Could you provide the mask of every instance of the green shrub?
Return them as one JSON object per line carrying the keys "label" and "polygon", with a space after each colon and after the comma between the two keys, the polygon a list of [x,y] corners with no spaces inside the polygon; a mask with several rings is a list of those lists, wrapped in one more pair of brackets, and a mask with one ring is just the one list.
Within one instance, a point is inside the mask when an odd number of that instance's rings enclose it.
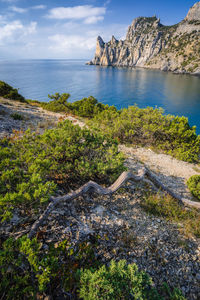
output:
{"label": "green shrub", "polygon": [[144,146],[150,146],[163,151],[181,160],[192,162],[198,162],[200,153],[200,136],[196,135],[196,126],[190,126],[186,117],[181,117],[170,115],[165,115],[163,109],[148,107],[144,109],[141,109],[136,106],[132,106],[119,110],[112,106],[105,105],[100,103],[92,96],[72,103],[67,102],[69,94],[57,94],[50,96],[54,100],[48,103],[41,103],[42,107],[49,110],[63,112],[71,113],[75,115],[89,119],[88,125],[91,129],[108,134],[112,138],[116,138],[119,142]]}
{"label": "green shrub", "polygon": [[137,299],[159,299],[155,291],[152,287],[152,281],[148,275],[144,272],[138,272],[137,266],[135,264],[131,265],[127,265],[125,260],[120,261],[117,263],[112,260],[110,266],[106,269],[105,265],[101,267],[97,270],[82,270],[80,277],[80,297],[85,300],[102,299],[130,299],[128,298]]}
{"label": "green shrub", "polygon": [[191,176],[187,182],[187,185],[190,191],[196,198],[200,200],[200,175],[195,175]]}
{"label": "green shrub", "polygon": [[70,98],[70,94],[64,93],[62,94],[56,93],[53,95],[48,95],[49,98],[53,100],[47,103],[41,103],[41,105],[44,109],[49,110],[55,112],[68,112],[68,101],[67,103],[69,96]]}
{"label": "green shrub", "polygon": [[195,162],[199,161],[200,147],[200,136],[196,135],[196,126],[190,127],[187,118],[169,115],[164,115],[162,109],[155,109],[148,107],[144,109],[140,109],[136,106],[131,106],[128,108],[117,111],[110,108],[98,114],[89,123],[89,127],[100,130],[112,137],[118,139],[120,143],[126,143],[144,146],[152,146],[165,152],[179,159],[191,162]]}
{"label": "green shrub", "polygon": [[186,300],[186,299],[183,295],[181,291],[177,288],[175,288],[172,290],[171,291],[167,283],[165,283],[167,282],[163,283],[162,290],[163,300],[165,299],[166,300],[166,299],[173,300]]}
{"label": "green shrub", "polygon": [[57,128],[53,129],[47,130],[41,136],[27,131],[23,137],[19,139],[14,138],[10,140],[0,141],[0,211],[2,216],[7,217],[14,207],[21,206],[28,208],[33,207],[37,207],[48,201],[50,196],[53,194],[57,187],[62,188],[68,193],[70,189],[74,189],[90,180],[95,180],[100,183],[109,184],[118,177],[124,169],[123,164],[123,155],[118,152],[116,141],[106,139],[105,135],[92,133],[87,129],[82,129],[78,126],[74,126],[69,120],[59,124]]}
{"label": "green shrub", "polygon": [[96,264],[93,250],[93,246],[89,245],[85,242],[81,243],[74,249],[67,240],[53,244],[50,244],[48,250],[44,250],[41,243],[35,239],[31,240],[24,236],[16,241],[12,238],[7,239],[0,247],[0,294],[3,299],[39,299],[44,299],[44,292],[53,294],[56,298],[58,291],[63,290],[66,292],[71,292],[74,294],[78,283],[78,279],[76,275],[78,269],[85,265],[89,267],[93,264],[95,266]]}
{"label": "green shrub", "polygon": [[125,260],[123,260],[116,262],[112,260],[109,267],[107,267],[104,265],[97,269],[88,269],[80,271],[80,288],[79,293],[81,298],[85,300],[101,299],[114,300],[120,299],[151,300],[162,300],[166,299],[177,300],[183,300],[186,298],[183,297],[181,292],[177,289],[171,292],[167,285],[165,283],[165,298],[158,294],[157,290],[153,287],[153,283],[151,278],[143,271],[139,272],[136,264],[127,264]]}
{"label": "green shrub", "polygon": [[13,113],[12,115],[11,113],[11,117],[15,120],[23,120],[24,119],[23,116],[17,113]]}
{"label": "green shrub", "polygon": [[69,111],[78,116],[88,118],[92,118],[99,113],[108,108],[108,105],[106,105],[99,103],[98,102],[94,97],[91,96],[87,98],[84,98],[81,100],[70,103],[68,105]]}
{"label": "green shrub", "polygon": [[[51,295],[53,299],[57,299],[59,291],[62,291],[72,299],[107,299],[135,299],[154,300],[158,299],[163,300],[183,300],[185,299],[179,290],[175,288],[172,292],[166,283],[160,293],[165,297],[160,296],[152,284],[151,278],[143,271],[139,272],[136,265],[127,265],[124,260],[118,262],[112,261],[108,269],[104,264],[99,268],[99,263],[95,257],[94,252],[97,242],[95,238],[93,243],[82,242],[74,248],[67,240],[60,242],[49,244],[47,249],[43,250],[43,245],[36,238],[31,240],[24,236],[16,240],[12,238],[8,239],[0,245],[0,294],[3,299],[15,300],[28,299],[44,299],[46,295]],[[87,266],[88,269],[82,270]]]}
{"label": "green shrub", "polygon": [[13,100],[17,100],[21,102],[26,102],[24,97],[18,93],[18,90],[13,88],[13,87],[2,81],[0,81],[0,95],[1,97]]}
{"label": "green shrub", "polygon": [[[39,251],[40,245],[35,239],[31,241],[24,237],[16,241],[11,238],[5,241],[2,248],[0,251],[0,289],[1,295],[5,295],[5,299],[20,299],[27,297],[35,298],[36,294],[39,290],[43,291],[47,284],[50,280],[51,272],[50,272],[52,265],[56,264],[56,259],[49,258],[45,257],[42,259],[39,258]],[[37,283],[37,286],[34,284]]]}
{"label": "green shrub", "polygon": [[62,94],[56,93],[53,95],[48,95],[48,97],[53,100],[47,103],[41,103],[41,105],[44,109],[56,112],[65,112],[74,114],[81,117],[91,118],[95,115],[107,108],[108,108],[108,105],[104,105],[98,102],[95,98],[91,96],[87,98],[82,98],[84,99],[76,101],[72,103],[67,102],[70,95],[65,93]]}

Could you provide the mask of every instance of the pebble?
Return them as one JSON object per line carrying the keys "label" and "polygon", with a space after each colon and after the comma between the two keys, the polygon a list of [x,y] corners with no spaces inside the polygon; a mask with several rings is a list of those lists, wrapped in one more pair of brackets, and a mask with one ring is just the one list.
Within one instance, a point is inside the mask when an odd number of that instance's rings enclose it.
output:
{"label": "pebble", "polygon": [[199,282],[200,280],[200,273],[197,273],[196,276],[196,278]]}

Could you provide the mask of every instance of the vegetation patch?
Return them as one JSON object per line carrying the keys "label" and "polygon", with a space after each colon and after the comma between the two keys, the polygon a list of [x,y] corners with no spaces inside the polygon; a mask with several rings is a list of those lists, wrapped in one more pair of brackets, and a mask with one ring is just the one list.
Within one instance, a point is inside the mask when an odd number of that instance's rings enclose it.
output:
{"label": "vegetation patch", "polygon": [[171,291],[165,283],[163,289],[160,293],[153,287],[152,279],[143,271],[138,271],[136,264],[128,265],[124,259],[118,262],[111,261],[109,268],[102,264],[98,267],[100,262],[96,260],[93,249],[96,245],[96,238],[93,243],[82,242],[75,249],[67,240],[57,243],[51,243],[46,251],[42,248],[42,244],[35,239],[31,240],[25,236],[16,240],[11,238],[6,240],[0,247],[0,292],[3,299],[43,299],[47,295],[58,298],[60,293],[61,299],[64,295],[74,299],[108,299],[112,300],[117,299],[127,299],[162,300],[166,299],[175,300],[185,300],[178,288]]}
{"label": "vegetation patch", "polygon": [[53,100],[47,103],[41,103],[41,105],[44,109],[56,112],[64,112],[73,114],[78,116],[87,118],[91,118],[105,109],[109,107],[106,105],[99,103],[98,102],[95,98],[91,96],[87,98],[84,98],[81,100],[76,101],[72,103],[68,102],[68,100],[70,96],[70,94],[64,93],[62,94],[56,93],[53,95],[48,95],[49,98]]}
{"label": "vegetation patch", "polygon": [[0,247],[0,293],[3,299],[44,299],[45,295],[50,294],[57,297],[60,290],[64,291],[77,296],[77,289],[79,282],[77,274],[78,269],[85,265],[89,268],[92,264],[94,268],[98,263],[95,259],[93,249],[94,245],[90,245],[85,242],[79,244],[75,249],[67,240],[57,243],[51,243],[46,251],[42,248],[42,243],[38,242],[36,238],[32,240],[28,239],[25,235],[17,240],[10,238],[5,241]]}
{"label": "vegetation patch", "polygon": [[[32,133],[28,131],[21,137],[17,134],[13,137],[0,140],[0,218],[2,222],[12,217],[17,212],[22,219],[30,222],[30,212],[36,215],[48,204],[50,198],[57,193],[67,193],[71,190],[79,187],[91,179],[101,184],[111,184],[124,170],[124,156],[118,152],[118,142],[147,146],[153,146],[186,161],[198,161],[199,155],[200,137],[196,135],[195,128],[189,126],[187,118],[164,115],[163,110],[150,108],[140,109],[136,106],[121,110],[100,103],[92,96],[73,103],[68,102],[70,94],[55,94],[50,96],[50,103],[28,102],[34,105],[39,105],[48,110],[73,114],[84,118],[88,120],[89,129],[82,129],[68,121],[60,122],[55,128],[47,130],[42,134]],[[135,264],[129,265],[124,260],[117,262],[113,260],[109,265],[103,265],[94,254],[94,248],[98,246],[98,237],[91,235],[90,242],[84,241],[80,242],[75,245],[70,243],[70,239],[60,242],[43,244],[39,241],[41,232],[38,232],[37,238],[31,240],[24,236],[16,240],[11,238],[5,240],[4,236],[0,236],[0,293],[2,299],[43,299],[47,296],[74,299],[135,299],[154,300],[158,299],[185,300],[181,293],[178,289],[171,290],[165,283],[163,290],[156,290],[152,280],[147,273],[138,270]],[[149,195],[142,202],[142,206],[149,212],[183,224],[186,232],[200,237],[200,213],[194,209],[186,209],[178,204],[177,201],[168,196]],[[22,116],[16,113],[12,118],[20,120]],[[198,184],[196,180],[193,189],[197,189]],[[17,224],[11,228],[17,229]],[[129,237],[123,238],[129,242]]]}
{"label": "vegetation patch", "polygon": [[124,159],[122,154],[118,152],[117,142],[106,138],[105,135],[93,133],[86,129],[81,130],[80,126],[74,126],[70,121],[66,121],[59,124],[57,128],[44,131],[44,134],[40,135],[27,131],[23,137],[18,139],[14,138],[1,140],[0,147],[0,212],[3,219],[9,216],[11,211],[16,207],[34,208],[46,203],[58,188],[61,188],[68,193],[70,189],[76,188],[90,180],[94,180],[105,184],[113,182],[121,173],[124,169],[123,164]]}
{"label": "vegetation patch", "polygon": [[200,175],[195,175],[191,176],[187,182],[187,185],[189,189],[193,196],[195,196],[199,201],[200,199]]}
{"label": "vegetation patch", "polygon": [[197,237],[200,237],[200,214],[198,210],[194,209],[187,209],[181,205],[174,199],[168,195],[152,194],[151,195],[147,195],[142,201],[141,205],[145,210],[146,211],[154,215],[160,216],[176,222],[178,223],[182,223],[184,227],[184,232],[189,235],[193,234]]}
{"label": "vegetation patch", "polygon": [[16,89],[6,83],[2,81],[0,81],[0,96],[4,98],[15,100],[22,102],[26,102],[25,98],[21,95],[18,93],[18,89]]}
{"label": "vegetation patch", "polygon": [[200,146],[200,137],[196,133],[196,126],[191,127],[188,122],[188,118],[169,115],[165,115],[163,109],[149,107],[141,109],[136,106],[132,106],[119,110],[112,106],[105,105],[100,103],[92,96],[72,103],[67,102],[69,94],[57,94],[50,96],[53,100],[48,103],[41,103],[42,107],[48,110],[68,113],[88,119],[89,119],[88,126],[94,131],[102,132],[107,135],[112,139],[116,139],[121,143],[153,147],[163,151],[181,160],[192,162],[199,162]]}
{"label": "vegetation patch", "polygon": [[15,120],[24,120],[24,117],[20,114],[16,113],[12,113],[14,114],[11,114],[11,117]]}
{"label": "vegetation patch", "polygon": [[97,270],[82,270],[80,274],[80,282],[81,286],[80,291],[80,298],[91,300],[95,298],[96,299],[129,299],[129,297],[132,299],[161,299],[158,295],[157,291],[153,287],[151,278],[144,272],[139,272],[137,267],[135,264],[131,265],[127,265],[125,260],[118,261],[120,262],[111,261],[110,266],[106,268],[105,264]]}
{"label": "vegetation patch", "polygon": [[200,136],[196,135],[196,126],[190,127],[187,117],[181,117],[170,115],[164,115],[164,111],[161,109],[154,109],[150,107],[143,109],[141,109],[136,106],[131,106],[129,107],[118,111],[112,107],[107,109],[95,116],[89,123],[90,127],[97,130],[101,130],[110,136],[118,139],[120,143],[134,144],[144,146],[152,146],[165,152],[181,160],[191,162],[195,162],[199,161],[200,145]]}

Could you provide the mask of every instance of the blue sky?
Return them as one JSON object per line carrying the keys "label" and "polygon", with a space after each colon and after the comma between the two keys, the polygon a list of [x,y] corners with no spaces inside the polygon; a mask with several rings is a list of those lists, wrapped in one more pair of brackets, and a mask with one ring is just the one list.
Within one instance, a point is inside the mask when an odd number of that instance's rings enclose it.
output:
{"label": "blue sky", "polygon": [[119,39],[125,36],[127,28],[135,17],[142,16],[150,16],[157,15],[163,24],[168,25],[177,23],[185,17],[189,9],[196,1],[184,0],[153,1],[145,0],[84,0],[82,1],[76,0],[0,0],[0,59],[25,58],[92,58],[95,50],[96,38],[100,34],[105,41],[109,41],[113,33]]}

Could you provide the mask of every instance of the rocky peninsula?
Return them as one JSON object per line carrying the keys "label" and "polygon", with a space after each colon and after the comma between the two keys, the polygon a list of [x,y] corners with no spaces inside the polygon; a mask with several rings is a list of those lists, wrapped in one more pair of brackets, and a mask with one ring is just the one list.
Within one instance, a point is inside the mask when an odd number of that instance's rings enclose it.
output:
{"label": "rocky peninsula", "polygon": [[87,64],[94,65],[124,67],[142,67],[154,69],[159,69],[165,71],[171,71],[175,73],[186,73],[198,75],[200,74],[200,2],[197,2],[189,11],[186,17],[180,23],[170,26],[166,26],[160,23],[160,19],[155,16],[151,17],[139,17],[133,20],[132,24],[128,28],[125,40],[117,40],[113,35],[111,41],[105,43],[99,35],[97,39],[95,58]]}

